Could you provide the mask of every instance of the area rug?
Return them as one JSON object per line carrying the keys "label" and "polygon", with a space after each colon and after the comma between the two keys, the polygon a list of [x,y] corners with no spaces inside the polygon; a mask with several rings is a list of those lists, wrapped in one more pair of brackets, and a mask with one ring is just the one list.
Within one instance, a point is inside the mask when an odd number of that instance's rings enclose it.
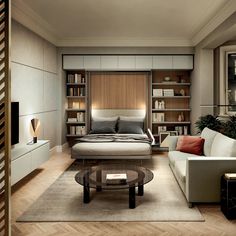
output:
{"label": "area rug", "polygon": [[198,221],[205,221],[197,207],[189,208],[185,198],[176,181],[169,167],[167,158],[160,158],[154,166],[150,161],[147,165],[154,172],[154,179],[149,183],[144,186],[144,196],[136,196],[136,209],[129,209],[128,204],[129,195],[128,190],[108,191],[97,192],[94,190],[91,191],[91,200],[89,204],[83,204],[83,187],[76,183],[74,179],[75,175],[81,167],[81,163],[75,161],[28,209],[16,220],[19,222],[54,222],[59,221],[63,222],[78,221],[84,222],[95,221],[105,221],[109,222],[114,221]]}

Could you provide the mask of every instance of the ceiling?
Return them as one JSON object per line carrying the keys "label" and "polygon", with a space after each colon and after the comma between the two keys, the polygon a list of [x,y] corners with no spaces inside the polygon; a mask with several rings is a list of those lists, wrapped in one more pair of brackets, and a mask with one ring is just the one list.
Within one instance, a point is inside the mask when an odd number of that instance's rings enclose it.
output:
{"label": "ceiling", "polygon": [[228,0],[130,0],[48,0],[12,0],[12,4],[13,18],[19,21],[50,41],[59,46],[160,46],[193,46],[200,42],[204,36],[207,27],[212,29],[211,21],[232,1]]}

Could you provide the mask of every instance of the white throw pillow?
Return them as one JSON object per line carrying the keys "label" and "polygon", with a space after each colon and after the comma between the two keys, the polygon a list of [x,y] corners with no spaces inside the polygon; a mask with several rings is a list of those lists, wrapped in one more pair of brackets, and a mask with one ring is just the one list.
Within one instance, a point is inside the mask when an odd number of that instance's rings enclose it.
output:
{"label": "white throw pillow", "polygon": [[213,141],[215,137],[218,133],[219,132],[217,132],[206,127],[207,128],[204,128],[201,134],[201,138],[203,138],[205,140],[204,145],[203,152],[205,156],[210,156],[211,154],[211,150]]}
{"label": "white throw pillow", "polygon": [[215,137],[212,144],[211,152],[211,156],[215,157],[219,156],[220,157],[236,157],[236,140],[228,137],[219,133],[215,136]]}

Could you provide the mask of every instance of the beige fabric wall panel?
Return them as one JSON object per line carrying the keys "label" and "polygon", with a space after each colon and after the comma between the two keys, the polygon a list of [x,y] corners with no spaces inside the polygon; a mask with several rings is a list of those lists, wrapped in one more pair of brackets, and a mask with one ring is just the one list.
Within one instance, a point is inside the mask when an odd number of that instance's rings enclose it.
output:
{"label": "beige fabric wall panel", "polygon": [[12,26],[12,51],[11,49],[12,55],[12,61],[24,64],[33,67],[41,69],[43,69],[43,54],[44,40],[40,37],[20,24],[15,21],[13,21]]}
{"label": "beige fabric wall panel", "polygon": [[44,59],[44,71],[45,71],[57,74],[57,50],[55,46],[48,42],[44,40],[44,53],[43,51]]}
{"label": "beige fabric wall panel", "polygon": [[12,70],[11,74],[12,78],[12,86],[11,91],[12,97],[12,101],[19,101],[20,115],[20,125],[19,129],[20,139],[20,144],[24,144],[32,139],[29,128],[30,126],[30,120],[33,118],[39,118],[41,123],[39,139],[50,139],[50,146],[53,147],[58,144],[58,136],[57,132],[59,125],[58,115],[59,101],[59,81],[57,69],[57,48],[53,45],[42,38],[25,27],[13,20],[12,23]]}
{"label": "beige fabric wall panel", "polygon": [[91,97],[90,101],[91,101],[92,108],[97,109],[144,109],[147,105],[147,87],[148,73],[123,73],[116,72],[112,73],[91,73]]}

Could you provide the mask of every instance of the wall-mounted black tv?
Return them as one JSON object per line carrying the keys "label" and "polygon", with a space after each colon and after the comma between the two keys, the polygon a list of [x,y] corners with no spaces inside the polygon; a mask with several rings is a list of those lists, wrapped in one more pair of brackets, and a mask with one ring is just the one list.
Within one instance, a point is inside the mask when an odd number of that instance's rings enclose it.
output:
{"label": "wall-mounted black tv", "polygon": [[[19,102],[11,102],[11,145],[13,145],[19,143]],[[1,121],[4,117],[4,103],[0,104],[0,119]],[[0,124],[0,128],[1,130],[4,126],[4,122]],[[4,132],[0,134],[1,139],[4,135]],[[0,146],[1,149],[4,145],[4,143],[3,142]]]}
{"label": "wall-mounted black tv", "polygon": [[19,102],[11,102],[11,145],[13,145],[19,143]]}

